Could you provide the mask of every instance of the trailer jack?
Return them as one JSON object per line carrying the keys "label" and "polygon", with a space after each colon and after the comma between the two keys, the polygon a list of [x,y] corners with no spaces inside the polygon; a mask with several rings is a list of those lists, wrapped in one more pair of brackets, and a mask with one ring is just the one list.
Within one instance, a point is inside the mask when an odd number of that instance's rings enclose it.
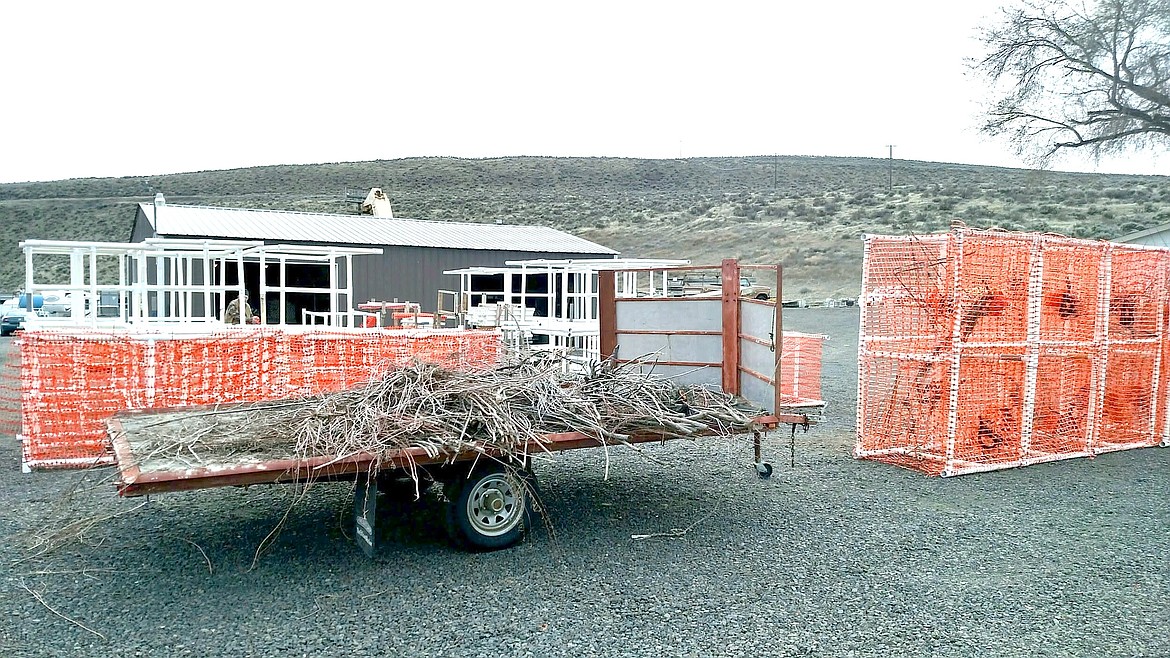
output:
{"label": "trailer jack", "polygon": [[[773,472],[773,465],[769,462],[763,461],[762,454],[762,436],[760,430],[753,430],[754,465],[758,476],[762,479],[769,479]],[[791,428],[789,444],[790,460],[790,467],[795,468],[795,436],[798,427],[802,427],[806,433],[811,425],[805,416],[804,423],[796,422],[791,423]]]}

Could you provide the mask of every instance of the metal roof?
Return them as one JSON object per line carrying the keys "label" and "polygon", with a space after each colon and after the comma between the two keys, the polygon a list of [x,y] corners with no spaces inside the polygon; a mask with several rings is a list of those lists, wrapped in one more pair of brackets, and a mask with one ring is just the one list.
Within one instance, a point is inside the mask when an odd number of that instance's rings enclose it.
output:
{"label": "metal roof", "polygon": [[629,258],[625,259],[551,259],[511,260],[505,261],[505,266],[475,266],[443,271],[450,275],[460,274],[489,275],[504,273],[519,273],[523,270],[535,274],[547,272],[597,272],[605,270],[665,270],[690,265],[690,260],[666,259],[646,259]]}
{"label": "metal roof", "polygon": [[162,205],[156,220],[154,203],[140,203],[138,207],[160,236],[202,236],[219,238],[271,240],[323,243],[422,247],[485,250],[598,254],[618,254],[615,250],[549,227],[433,221],[352,215],[174,205]]}
{"label": "metal roof", "polygon": [[1113,242],[1122,243],[1128,243],[1162,247],[1170,247],[1170,224],[1163,224],[1154,227],[1128,234],[1112,240]]}

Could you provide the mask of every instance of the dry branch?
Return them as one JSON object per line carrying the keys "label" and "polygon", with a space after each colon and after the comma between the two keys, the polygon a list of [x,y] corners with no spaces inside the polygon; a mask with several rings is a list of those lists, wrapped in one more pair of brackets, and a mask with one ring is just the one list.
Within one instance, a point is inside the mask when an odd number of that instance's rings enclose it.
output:
{"label": "dry branch", "polygon": [[[360,387],[299,400],[237,408],[231,413],[201,414],[199,428],[185,421],[168,430],[164,421],[154,424],[149,445],[140,446],[146,461],[158,457],[193,466],[230,461],[233,457],[285,459],[327,458],[329,464],[362,454],[374,455],[373,471],[387,459],[406,459],[408,449],[420,449],[432,459],[472,454],[524,464],[530,450],[540,451],[549,433],[580,432],[606,445],[627,443],[632,435],[650,433],[665,439],[743,433],[754,428],[754,418],[764,412],[750,403],[717,390],[681,385],[668,379],[644,374],[637,365],[617,367],[601,365],[582,375],[566,375],[563,363],[555,359],[510,364],[486,371],[459,372],[420,362],[387,371],[384,376]],[[395,463],[417,478],[413,462]],[[190,421],[195,415],[177,415],[176,420]]]}
{"label": "dry branch", "polygon": [[76,620],[60,612],[48,604],[44,599],[41,593],[31,588],[21,578],[20,586],[32,595],[36,601],[52,613],[62,619],[87,631],[103,640],[108,639],[103,634]]}

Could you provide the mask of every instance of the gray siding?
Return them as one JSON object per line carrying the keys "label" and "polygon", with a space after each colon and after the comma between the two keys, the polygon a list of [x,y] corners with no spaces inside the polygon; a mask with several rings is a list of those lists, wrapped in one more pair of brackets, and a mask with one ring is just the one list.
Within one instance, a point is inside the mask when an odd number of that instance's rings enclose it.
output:
{"label": "gray siding", "polygon": [[153,227],[147,219],[140,207],[136,213],[134,224],[129,242],[143,242],[146,238],[157,237]]}
{"label": "gray siding", "polygon": [[[384,301],[395,299],[420,302],[424,311],[435,311],[438,289],[455,290],[458,285],[458,276],[444,275],[443,271],[475,266],[503,266],[507,260],[598,258],[605,255],[580,253],[482,250],[404,246],[356,245],[347,243],[267,241],[268,244],[308,244],[344,247],[363,246],[383,248],[383,255],[366,255],[353,257],[354,293],[354,305],[373,299]],[[149,237],[155,237],[155,232],[140,209],[136,215],[131,241],[139,242]],[[169,235],[165,237],[202,239],[208,236]],[[341,271],[339,281],[344,282],[346,274]]]}
{"label": "gray siding", "polygon": [[382,246],[384,253],[380,255],[354,256],[354,296],[358,303],[371,299],[386,300],[398,299],[420,302],[424,311],[436,311],[437,294],[439,289],[456,290],[458,286],[458,276],[444,275],[443,271],[475,266],[503,266],[507,260],[593,258],[597,255],[573,253],[538,253],[519,251],[472,250],[412,247]]}

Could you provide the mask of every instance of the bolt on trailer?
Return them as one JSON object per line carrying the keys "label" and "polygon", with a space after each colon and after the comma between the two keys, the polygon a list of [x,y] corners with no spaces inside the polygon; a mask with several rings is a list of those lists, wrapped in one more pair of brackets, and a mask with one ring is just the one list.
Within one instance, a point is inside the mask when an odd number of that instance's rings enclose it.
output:
{"label": "bolt on trailer", "polygon": [[[120,495],[133,496],[227,486],[333,480],[356,480],[354,510],[357,543],[370,556],[378,546],[377,515],[378,496],[418,495],[423,487],[437,480],[445,486],[447,529],[455,544],[478,551],[504,548],[517,542],[531,523],[533,479],[531,455],[577,449],[615,446],[603,433],[558,432],[527,441],[509,455],[483,447],[453,453],[421,445],[372,454],[298,456],[249,453],[242,449],[217,462],[190,463],[189,456],[161,455],[151,447],[154,433],[169,423],[185,424],[183,433],[200,435],[203,441],[232,441],[242,448],[249,445],[249,425],[229,422],[233,436],[216,435],[199,423],[215,415],[247,412],[288,403],[276,401],[242,407],[194,407],[129,411],[115,415],[108,424]],[[739,297],[736,285],[742,268],[774,273],[778,290],[782,289],[780,266],[743,267],[731,259],[717,267],[728,284],[722,297],[618,296],[618,282],[661,275],[653,270],[620,272],[598,271],[600,349],[607,362],[643,370],[646,377],[663,377],[741,397],[764,411],[751,419],[755,468],[762,478],[771,475],[773,467],[762,459],[762,432],[785,425],[807,428],[813,420],[808,401],[793,400],[781,393],[782,313],[775,302]],[[662,429],[633,432],[621,443],[640,444],[679,438]]]}

